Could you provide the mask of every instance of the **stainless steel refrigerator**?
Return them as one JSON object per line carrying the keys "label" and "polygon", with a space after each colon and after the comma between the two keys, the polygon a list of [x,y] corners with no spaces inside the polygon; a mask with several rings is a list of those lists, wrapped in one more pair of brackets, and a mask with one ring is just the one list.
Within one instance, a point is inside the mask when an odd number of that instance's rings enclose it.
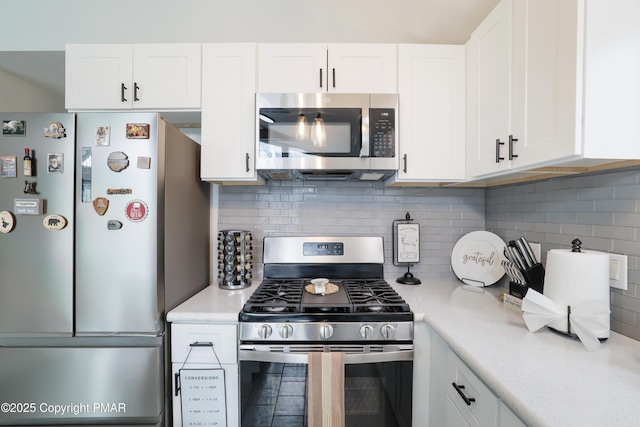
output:
{"label": "stainless steel refrigerator", "polygon": [[[47,114],[1,113],[4,131],[0,138],[0,158],[3,167],[0,182],[0,363],[0,425],[66,425],[77,424],[164,425],[168,415],[168,354],[164,314],[209,284],[209,185],[199,179],[199,145],[153,113],[83,113]],[[23,159],[25,148],[30,148],[33,176],[24,176]]]}

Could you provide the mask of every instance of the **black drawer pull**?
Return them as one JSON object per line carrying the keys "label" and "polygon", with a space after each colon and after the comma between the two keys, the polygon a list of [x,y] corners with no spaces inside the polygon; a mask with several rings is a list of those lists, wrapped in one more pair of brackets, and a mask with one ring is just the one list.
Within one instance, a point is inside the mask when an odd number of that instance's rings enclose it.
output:
{"label": "black drawer pull", "polygon": [[455,389],[467,405],[470,407],[471,403],[475,402],[475,398],[471,398],[466,396],[464,393],[465,386],[463,385],[457,385],[454,381],[452,384]]}

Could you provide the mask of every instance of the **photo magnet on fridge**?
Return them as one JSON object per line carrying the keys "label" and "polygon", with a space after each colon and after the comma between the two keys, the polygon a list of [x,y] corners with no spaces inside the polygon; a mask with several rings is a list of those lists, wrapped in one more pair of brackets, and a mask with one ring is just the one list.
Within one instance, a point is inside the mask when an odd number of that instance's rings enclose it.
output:
{"label": "photo magnet on fridge", "polygon": [[6,136],[26,136],[26,122],[21,120],[3,120],[3,129],[2,134]]}
{"label": "photo magnet on fridge", "polygon": [[149,134],[150,124],[140,124],[126,123],[126,137],[129,139],[149,139]]}
{"label": "photo magnet on fridge", "polygon": [[110,126],[100,126],[96,127],[96,133],[95,144],[99,146],[109,146],[110,144]]}

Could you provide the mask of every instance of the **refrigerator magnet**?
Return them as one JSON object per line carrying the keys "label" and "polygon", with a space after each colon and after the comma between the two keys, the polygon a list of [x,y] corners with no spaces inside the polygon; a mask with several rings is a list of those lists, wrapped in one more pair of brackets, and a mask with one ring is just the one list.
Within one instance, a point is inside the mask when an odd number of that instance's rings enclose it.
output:
{"label": "refrigerator magnet", "polygon": [[131,201],[126,205],[125,212],[126,216],[130,221],[135,222],[141,222],[145,220],[148,215],[148,206],[144,201],[136,199]]}
{"label": "refrigerator magnet", "polygon": [[122,222],[121,222],[117,220],[108,220],[107,225],[107,229],[110,230],[117,230],[121,229],[123,225]]}
{"label": "refrigerator magnet", "polygon": [[97,128],[96,126],[96,131],[95,144],[99,146],[109,146],[110,144],[110,126],[98,126]]}
{"label": "refrigerator magnet", "polygon": [[5,136],[26,136],[26,122],[22,120],[3,120],[3,129],[2,134]]}
{"label": "refrigerator magnet", "polygon": [[109,204],[109,200],[107,198],[103,197],[98,197],[92,201],[92,204],[95,211],[99,216],[103,216],[106,212],[108,209]]}
{"label": "refrigerator magnet", "polygon": [[0,170],[1,168],[0,176],[3,178],[15,178],[17,175],[17,160],[16,156],[0,156]]}
{"label": "refrigerator magnet", "polygon": [[61,138],[66,137],[66,132],[63,126],[60,122],[50,122],[44,129],[44,136],[50,138],[60,139]]}
{"label": "refrigerator magnet", "polygon": [[14,229],[15,225],[15,220],[12,213],[8,211],[0,211],[0,232],[5,234],[10,232]]}
{"label": "refrigerator magnet", "polygon": [[142,124],[126,123],[126,138],[131,139],[149,139],[149,134],[150,124]]}
{"label": "refrigerator magnet", "polygon": [[63,173],[64,160],[63,153],[47,153],[47,173]]}
{"label": "refrigerator magnet", "polygon": [[137,158],[137,168],[142,169],[150,169],[151,157],[139,156]]}
{"label": "refrigerator magnet", "polygon": [[116,172],[120,172],[125,169],[129,166],[129,162],[128,157],[125,153],[120,151],[116,151],[109,154],[107,161],[108,166],[112,171]]}
{"label": "refrigerator magnet", "polygon": [[67,220],[63,216],[55,214],[46,216],[43,220],[43,224],[46,229],[53,231],[57,231],[61,230],[67,226]]}

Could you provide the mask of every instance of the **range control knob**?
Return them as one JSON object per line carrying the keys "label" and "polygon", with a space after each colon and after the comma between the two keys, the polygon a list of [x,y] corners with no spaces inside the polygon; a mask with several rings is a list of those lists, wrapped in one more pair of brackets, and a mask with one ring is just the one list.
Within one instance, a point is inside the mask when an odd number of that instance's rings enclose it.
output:
{"label": "range control knob", "polygon": [[371,325],[367,324],[365,324],[361,326],[359,331],[361,336],[366,340],[371,340],[373,336],[373,333],[374,329]]}
{"label": "range control knob", "polygon": [[280,335],[282,337],[280,338],[287,339],[291,337],[293,333],[293,329],[291,325],[289,324],[285,324],[281,327],[280,331]]}
{"label": "range control knob", "polygon": [[383,326],[382,324],[380,331],[382,336],[387,339],[392,339],[395,335],[395,328],[393,325],[389,324],[384,324]]}
{"label": "range control knob", "polygon": [[320,337],[323,339],[328,339],[332,337],[334,332],[333,328],[334,327],[329,324],[324,323],[320,327]]}
{"label": "range control knob", "polygon": [[258,334],[261,339],[266,339],[270,337],[272,333],[272,327],[267,324],[262,324],[258,329]]}

